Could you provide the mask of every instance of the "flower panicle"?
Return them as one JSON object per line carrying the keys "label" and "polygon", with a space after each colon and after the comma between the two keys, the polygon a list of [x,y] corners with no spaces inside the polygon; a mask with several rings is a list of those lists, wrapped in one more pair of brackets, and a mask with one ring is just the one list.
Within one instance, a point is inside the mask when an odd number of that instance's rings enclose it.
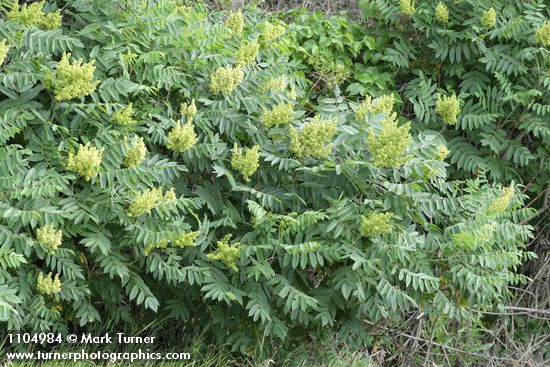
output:
{"label": "flower panicle", "polygon": [[56,274],[52,279],[52,272],[48,273],[45,277],[41,271],[37,277],[37,281],[36,288],[39,293],[45,295],[50,295],[55,294],[61,292],[61,283],[59,278],[59,274]]}
{"label": "flower panicle", "polygon": [[214,71],[214,72],[210,77],[210,82],[209,87],[211,92],[215,94],[221,93],[225,95],[229,95],[231,93],[239,86],[242,81],[244,77],[244,73],[241,67],[238,65],[234,67],[227,66],[225,67],[220,67]]}
{"label": "flower panicle", "polygon": [[371,212],[366,216],[362,216],[362,220],[360,228],[360,232],[362,236],[369,237],[374,237],[391,231],[392,227],[391,223],[389,222],[393,216],[393,213],[389,212],[383,213]]}
{"label": "flower panicle", "polygon": [[401,167],[409,161],[412,156],[406,153],[412,141],[412,137],[410,133],[410,121],[398,127],[397,113],[387,113],[381,121],[382,129],[377,135],[371,127],[368,133],[368,138],[366,144],[372,156],[374,166],[381,168],[397,168]]}
{"label": "flower panicle", "polygon": [[57,101],[68,100],[79,97],[83,97],[88,95],[94,91],[100,82],[98,81],[93,81],[95,70],[94,60],[84,64],[82,58],[73,62],[70,61],[71,53],[63,53],[61,60],[57,63],[55,73],[47,77],[45,81],[46,86],[53,91]]}
{"label": "flower panicle", "polygon": [[400,0],[400,12],[405,16],[410,17],[414,15],[416,11],[414,0]]}
{"label": "flower panicle", "polygon": [[536,30],[535,37],[537,42],[541,45],[545,47],[549,47],[550,45],[550,20],[548,20]]}
{"label": "flower panicle", "polygon": [[255,39],[250,42],[246,44],[241,45],[237,51],[236,59],[238,67],[244,67],[253,64],[255,61],[260,48],[260,46],[257,39]]}
{"label": "flower panicle", "polygon": [[199,231],[192,231],[188,232],[184,232],[178,235],[171,241],[165,239],[155,243],[151,243],[146,245],[143,249],[145,256],[148,256],[152,251],[162,249],[167,249],[171,243],[171,248],[177,248],[190,247],[195,246],[196,240],[199,235]]}
{"label": "flower panicle", "polygon": [[85,145],[79,144],[79,148],[77,153],[69,152],[66,168],[68,171],[73,172],[84,178],[87,182],[98,174],[104,149],[103,148],[99,149],[94,147],[88,141]]}
{"label": "flower panicle", "polygon": [[235,272],[238,272],[237,262],[239,258],[240,254],[240,250],[245,246],[238,242],[232,243],[234,244],[229,244],[229,241],[232,236],[231,234],[227,234],[221,241],[217,241],[217,247],[215,251],[211,252],[206,255],[209,260],[214,261],[219,261],[229,268]]}
{"label": "flower panicle", "polygon": [[261,89],[262,93],[265,93],[271,90],[284,90],[287,84],[286,77],[283,75],[278,77],[267,80],[263,85]]}
{"label": "flower panicle", "polygon": [[355,119],[359,121],[365,121],[367,114],[374,115],[372,116],[382,113],[390,114],[393,108],[395,101],[395,97],[392,93],[388,95],[383,95],[373,100],[372,97],[368,96],[366,98],[357,108],[355,112]]}
{"label": "flower panicle", "polygon": [[458,116],[460,112],[460,101],[458,97],[454,94],[448,96],[438,96],[436,103],[436,111],[445,124],[450,125],[455,125],[458,119]]}
{"label": "flower panicle", "polygon": [[134,112],[132,103],[129,103],[128,105],[113,114],[112,119],[113,123],[121,125],[129,126],[134,125],[136,124],[136,120],[133,117]]}
{"label": "flower panicle", "polygon": [[197,135],[194,130],[194,125],[192,122],[188,122],[182,125],[180,122],[177,122],[175,127],[168,133],[167,138],[166,146],[167,148],[176,152],[183,152],[193,147],[197,142]]}
{"label": "flower panicle", "polygon": [[62,230],[56,230],[52,224],[48,224],[37,229],[36,237],[38,242],[48,247],[48,251],[50,255],[54,254],[57,250],[57,249],[62,243]]}
{"label": "flower panicle", "polygon": [[330,153],[332,149],[332,139],[337,131],[337,121],[335,118],[331,119],[326,119],[322,118],[317,114],[313,119],[306,123],[304,125],[300,131],[291,126],[289,133],[291,142],[290,145],[290,151],[299,158],[310,157],[319,159],[327,157]]}
{"label": "flower panicle", "polygon": [[185,232],[179,235],[176,238],[173,242],[173,246],[176,247],[190,247],[195,246],[196,241],[199,235],[199,231],[192,231],[188,232]]}
{"label": "flower panicle", "polygon": [[260,146],[256,145],[246,151],[246,153],[243,153],[243,149],[239,148],[235,142],[233,149],[231,157],[231,166],[236,170],[241,173],[242,177],[246,182],[250,181],[250,177],[256,172],[259,166],[259,150]]}
{"label": "flower panicle", "polygon": [[440,2],[436,5],[435,12],[435,16],[436,20],[440,22],[445,24],[449,22],[449,11],[447,7],[444,3]]}
{"label": "flower panicle", "polygon": [[262,125],[268,128],[283,126],[288,125],[293,118],[294,112],[293,104],[289,102],[290,103],[281,103],[276,105],[270,110],[264,109],[260,117],[260,121]]}
{"label": "flower panicle", "polygon": [[128,151],[126,155],[123,160],[123,163],[126,168],[129,168],[140,164],[144,160],[147,153],[147,149],[143,137],[139,138],[135,137],[132,143],[132,147]]}
{"label": "flower panicle", "polygon": [[514,186],[511,183],[511,185],[502,189],[501,194],[491,202],[486,212],[490,215],[494,215],[502,213],[507,209],[511,201],[514,196],[515,192]]}
{"label": "flower panicle", "polygon": [[266,22],[264,28],[264,30],[261,37],[262,38],[262,42],[265,46],[269,44],[274,40],[278,38],[285,33],[286,29],[285,25],[281,24],[274,24],[270,22]]}
{"label": "flower panicle", "polygon": [[234,12],[229,14],[225,21],[225,25],[229,30],[232,35],[236,35],[241,34],[243,29],[244,23],[244,17],[242,13],[243,12],[237,11],[239,12]]}
{"label": "flower panicle", "polygon": [[6,39],[4,39],[0,41],[0,64],[1,66],[4,62],[7,56],[9,51],[11,48],[12,47],[8,44]]}
{"label": "flower panicle", "polygon": [[496,17],[496,13],[495,9],[492,7],[482,12],[481,19],[481,25],[486,28],[491,28],[495,27],[497,21]]}
{"label": "flower panicle", "polygon": [[196,115],[198,111],[196,105],[194,97],[189,104],[185,103],[185,102],[180,105],[180,113],[181,115],[186,117],[186,122],[191,122]]}
{"label": "flower panicle", "polygon": [[165,203],[171,202],[177,199],[176,197],[174,189],[167,190],[164,196],[161,188],[153,188],[139,193],[134,197],[128,209],[128,217],[137,217],[144,214],[150,214],[153,209],[159,205]]}
{"label": "flower panicle", "polygon": [[436,146],[436,160],[440,161],[444,161],[447,156],[448,156],[450,152],[447,147],[447,146],[443,144]]}
{"label": "flower panicle", "polygon": [[62,19],[61,10],[59,9],[51,13],[44,13],[43,9],[46,1],[40,1],[29,4],[23,4],[20,8],[19,2],[15,0],[12,9],[6,15],[6,19],[15,21],[25,27],[35,26],[42,29],[53,30],[61,27],[61,23]]}

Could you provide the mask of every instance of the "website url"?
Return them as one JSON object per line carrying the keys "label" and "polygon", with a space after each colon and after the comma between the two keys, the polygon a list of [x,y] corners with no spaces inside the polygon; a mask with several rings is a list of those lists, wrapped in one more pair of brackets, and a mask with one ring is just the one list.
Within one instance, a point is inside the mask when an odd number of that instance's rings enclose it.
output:
{"label": "website url", "polygon": [[48,352],[44,351],[30,352],[18,352],[6,353],[6,357],[8,361],[38,360],[41,361],[71,361],[75,362],[82,361],[108,361],[113,362],[127,361],[131,362],[143,360],[156,360],[191,361],[191,354],[186,352],[169,352],[163,353],[144,351],[140,349],[135,352],[92,352],[88,353],[83,349],[76,352]]}

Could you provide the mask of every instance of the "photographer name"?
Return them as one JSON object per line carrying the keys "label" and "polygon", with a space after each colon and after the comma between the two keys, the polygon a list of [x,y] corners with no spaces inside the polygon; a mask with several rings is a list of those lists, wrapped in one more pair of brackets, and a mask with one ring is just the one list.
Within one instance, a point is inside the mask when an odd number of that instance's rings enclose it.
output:
{"label": "photographer name", "polygon": [[88,333],[86,334],[82,334],[79,342],[82,344],[110,344],[114,343],[119,344],[153,344],[155,337],[153,336],[142,337],[136,336],[129,336],[122,333],[118,333],[112,334],[106,333],[100,336],[94,335]]}

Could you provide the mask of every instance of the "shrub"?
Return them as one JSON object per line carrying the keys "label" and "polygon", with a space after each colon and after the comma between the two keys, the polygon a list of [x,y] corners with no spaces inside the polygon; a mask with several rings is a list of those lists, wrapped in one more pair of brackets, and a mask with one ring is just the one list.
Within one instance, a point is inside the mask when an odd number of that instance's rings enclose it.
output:
{"label": "shrub", "polygon": [[[446,180],[445,139],[433,130],[412,136],[403,117],[391,112],[393,97],[366,107],[364,119],[354,119],[356,104],[338,96],[306,104],[307,82],[302,75],[303,66],[280,46],[260,47],[254,63],[240,68],[237,56],[241,46],[261,37],[266,22],[256,10],[228,17],[198,4],[184,8],[169,0],[151,3],[72,0],[63,9],[63,28],[44,30],[12,20],[1,22],[0,29],[11,48],[0,75],[0,179],[0,280],[0,317],[4,328],[15,330],[60,330],[107,321],[117,328],[163,318],[197,325],[213,336],[221,336],[245,354],[258,336],[288,340],[306,335],[331,335],[360,344],[371,341],[363,320],[400,322],[407,311],[418,309],[438,319],[459,320],[498,307],[507,300],[507,286],[525,280],[513,271],[530,253],[523,247],[532,227],[519,224],[531,212],[521,209],[524,197],[518,183],[501,192],[501,187],[489,185],[483,175],[464,182]],[[284,103],[293,103],[293,118],[283,123],[261,123],[266,110]],[[399,157],[392,157],[389,164],[376,163],[384,144],[370,144],[383,136],[391,142],[399,135]],[[57,82],[62,61],[78,83]],[[265,86],[282,77],[286,82],[266,90]],[[77,83],[85,87],[66,92]]]}
{"label": "shrub", "polygon": [[[416,2],[416,12],[405,20],[398,16],[404,4],[396,0],[362,1],[365,16],[387,46],[380,57],[393,65],[396,78],[396,88],[404,91],[401,95],[407,115],[416,122],[412,128],[417,132],[427,129],[443,130],[450,152],[451,176],[460,179],[474,176],[481,171],[487,172],[491,181],[506,183],[512,180],[524,183],[535,207],[545,207],[542,198],[550,189],[547,184],[550,178],[549,155],[550,128],[545,120],[550,112],[550,96],[546,87],[550,82],[550,56],[544,47],[550,14],[546,5],[541,1],[511,3],[490,1],[441,2],[436,0]],[[443,5],[448,11],[448,22],[443,22]],[[438,114],[448,126],[444,127],[438,119]],[[461,101],[450,100],[454,95]]]}
{"label": "shrub", "polygon": [[293,21],[287,27],[288,50],[306,66],[305,74],[314,87],[307,97],[314,99],[343,94],[350,96],[380,96],[392,92],[402,113],[413,121],[412,130],[418,133],[428,129],[441,130],[448,143],[451,178],[460,179],[474,177],[481,171],[488,173],[490,181],[506,184],[512,180],[525,184],[533,205],[542,215],[548,207],[544,199],[549,191],[549,127],[544,121],[550,110],[547,89],[550,64],[545,42],[550,14],[542,1],[509,3],[490,1],[470,1],[455,3],[441,1],[361,0],[362,20],[351,20],[344,15],[323,18],[321,13],[307,14],[291,11],[282,16]]}

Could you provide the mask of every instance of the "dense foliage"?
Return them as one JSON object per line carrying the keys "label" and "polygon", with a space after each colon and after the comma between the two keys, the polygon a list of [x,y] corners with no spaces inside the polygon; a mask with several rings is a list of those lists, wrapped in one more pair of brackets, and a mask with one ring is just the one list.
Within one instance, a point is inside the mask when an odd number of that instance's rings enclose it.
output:
{"label": "dense foliage", "polygon": [[[495,88],[479,76],[461,83],[456,56],[442,70],[455,76],[439,87],[425,75],[434,75],[430,68],[410,82],[405,94],[414,107],[414,124],[396,108],[401,96],[394,90],[383,93],[390,76],[374,67],[372,82],[357,81],[347,87],[361,94],[375,94],[354,102],[343,97],[337,86],[342,80],[332,79],[333,95],[313,92],[307,69],[319,65],[318,57],[297,57],[296,34],[279,20],[265,18],[255,9],[242,13],[211,12],[204,4],[183,5],[175,1],[146,2],[95,0],[73,0],[59,3],[5,4],[0,33],[4,58],[0,76],[0,326],[12,330],[63,330],[108,321],[117,329],[161,318],[194,324],[213,336],[225,337],[235,350],[251,354],[259,337],[292,343],[306,334],[320,338],[335,336],[352,348],[373,343],[364,322],[400,323],[409,310],[422,310],[430,323],[460,328],[463,320],[478,320],[480,311],[499,311],[509,298],[508,286],[526,281],[516,269],[533,255],[524,248],[533,227],[524,224],[534,210],[522,208],[525,197],[517,176],[505,170],[482,172],[511,156],[530,170],[543,161],[542,155],[526,159],[509,143],[477,167],[458,157],[460,144],[495,129],[497,121],[522,124],[514,115],[516,100],[498,95],[500,90],[512,93],[517,87]],[[376,49],[373,38],[366,36],[358,41],[341,41],[347,50]],[[465,116],[482,107],[495,116],[472,127]],[[493,83],[528,83],[518,73],[501,70]],[[393,64],[414,59],[412,46],[404,36],[391,34],[410,49]],[[476,176],[465,180],[449,179],[447,173],[475,170]],[[424,8],[418,5],[410,23],[422,29]],[[467,131],[444,129],[441,121]],[[529,62],[543,51],[530,49]],[[480,67],[471,50],[472,69]],[[487,93],[503,105],[484,99]],[[351,66],[334,58],[333,65]],[[456,37],[440,29],[441,37]],[[534,137],[547,138],[543,129]],[[493,149],[481,141],[479,149]],[[506,184],[490,184],[495,177]]]}
{"label": "dense foliage", "polygon": [[[513,180],[526,184],[525,190],[537,204],[537,208],[548,209],[550,190],[550,128],[546,120],[549,114],[550,56],[548,52],[550,8],[547,1],[537,0],[519,2],[497,1],[463,1],[459,2],[378,0],[362,0],[363,22],[352,22],[342,15],[323,19],[320,14],[288,13],[293,21],[289,31],[294,41],[290,47],[297,58],[305,60],[312,83],[324,86],[336,79],[347,96],[382,95],[391,89],[400,99],[402,113],[414,121],[413,130],[419,132],[428,129],[441,130],[448,143],[451,167],[449,173],[455,178],[473,177],[480,171],[486,172],[492,181],[507,183]],[[443,115],[439,112],[446,103],[447,107]],[[325,88],[321,94],[327,94],[330,89]]]}

